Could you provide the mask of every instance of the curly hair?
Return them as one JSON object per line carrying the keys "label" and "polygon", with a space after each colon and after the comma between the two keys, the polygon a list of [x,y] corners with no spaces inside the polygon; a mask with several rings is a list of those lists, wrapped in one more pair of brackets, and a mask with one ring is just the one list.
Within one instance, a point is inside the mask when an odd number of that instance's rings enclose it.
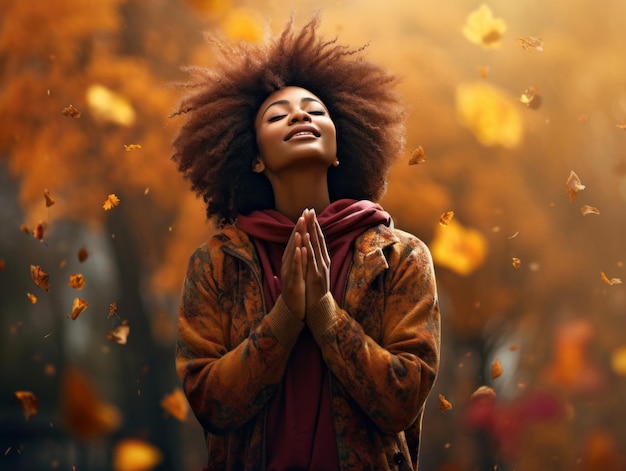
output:
{"label": "curly hair", "polygon": [[401,99],[393,90],[398,78],[379,66],[364,60],[361,54],[366,46],[356,49],[337,43],[337,39],[325,40],[317,34],[321,18],[316,13],[301,30],[295,30],[292,18],[279,36],[259,44],[247,43],[230,44],[214,37],[206,38],[216,46],[217,60],[212,68],[192,67],[186,68],[192,80],[184,85],[188,90],[172,115],[185,115],[186,119],[173,143],[174,151],[172,158],[183,176],[191,182],[191,188],[205,201],[207,217],[221,225],[234,222],[238,214],[248,214],[254,210],[274,208],[274,198],[272,189],[266,177],[252,171],[253,163],[258,154],[254,124],[259,107],[270,94],[287,86],[299,86],[318,96],[326,106],[337,130],[337,153],[342,165],[328,169],[328,183],[331,202],[343,198],[377,200],[385,193],[388,170],[403,149],[405,136],[404,120],[406,115]]}

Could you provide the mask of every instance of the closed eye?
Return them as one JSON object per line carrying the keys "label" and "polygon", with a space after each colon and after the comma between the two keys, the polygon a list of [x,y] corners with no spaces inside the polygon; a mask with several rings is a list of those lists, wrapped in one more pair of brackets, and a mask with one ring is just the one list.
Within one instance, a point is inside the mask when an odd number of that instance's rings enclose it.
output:
{"label": "closed eye", "polygon": [[282,114],[280,115],[276,115],[272,116],[267,120],[270,122],[274,122],[278,121],[286,116],[287,115]]}

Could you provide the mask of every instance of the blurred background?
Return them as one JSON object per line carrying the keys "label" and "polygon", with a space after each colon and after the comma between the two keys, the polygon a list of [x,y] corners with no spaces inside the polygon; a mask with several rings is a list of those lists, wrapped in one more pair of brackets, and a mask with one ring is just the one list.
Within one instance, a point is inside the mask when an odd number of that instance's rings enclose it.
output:
{"label": "blurred background", "polygon": [[8,470],[201,470],[206,456],[201,429],[181,398],[173,364],[178,298],[188,255],[211,234],[202,203],[195,198],[170,162],[171,142],[180,120],[168,117],[177,102],[172,84],[187,79],[180,66],[212,64],[202,32],[218,30],[234,40],[259,41],[266,30],[280,31],[292,12],[301,26],[315,8],[323,8],[323,32],[355,47],[369,43],[365,55],[404,77],[400,89],[410,108],[406,153],[392,171],[383,203],[399,227],[416,234],[431,247],[437,270],[443,329],[441,372],[426,409],[421,454],[422,471],[517,470],[626,470],[626,294],[621,280],[626,279],[626,3],[620,0],[561,0],[428,2],[421,0],[356,1],[208,0],[56,0],[52,2],[0,0],[0,468]]}

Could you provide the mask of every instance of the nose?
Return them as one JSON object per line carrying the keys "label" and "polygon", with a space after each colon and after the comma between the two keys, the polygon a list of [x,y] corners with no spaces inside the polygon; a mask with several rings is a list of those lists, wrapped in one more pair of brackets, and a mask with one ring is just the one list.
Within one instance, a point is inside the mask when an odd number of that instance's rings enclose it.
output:
{"label": "nose", "polygon": [[311,116],[305,111],[299,108],[296,108],[292,114],[290,122],[295,123],[300,121],[311,122]]}

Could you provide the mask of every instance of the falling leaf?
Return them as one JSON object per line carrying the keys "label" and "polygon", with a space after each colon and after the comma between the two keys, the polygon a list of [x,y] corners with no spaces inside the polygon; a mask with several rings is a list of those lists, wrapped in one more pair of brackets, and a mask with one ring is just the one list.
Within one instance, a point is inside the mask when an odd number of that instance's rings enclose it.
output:
{"label": "falling leaf", "polygon": [[81,263],[85,262],[88,258],[89,255],[86,249],[84,248],[80,248],[82,249],[79,249],[77,256],[80,263]]}
{"label": "falling leaf", "polygon": [[86,92],[86,99],[89,107],[93,115],[98,119],[114,123],[123,126],[130,126],[135,122],[136,116],[134,108],[124,96],[115,92],[100,84],[94,84],[89,86]]}
{"label": "falling leaf", "polygon": [[61,380],[61,391],[60,406],[63,424],[74,437],[87,441],[102,437],[118,430],[122,422],[122,417],[118,408],[111,404],[102,400],[98,395],[95,387],[81,371],[73,367],[64,371]]}
{"label": "falling leaf", "polygon": [[525,106],[530,107],[533,103],[536,97],[536,91],[537,93],[536,87],[532,86],[530,86],[530,87],[526,89],[522,95],[520,97],[520,102],[525,105]]}
{"label": "falling leaf", "polygon": [[129,152],[134,150],[138,150],[142,148],[143,147],[139,144],[132,144],[126,145],[125,143],[124,147],[126,152]]}
{"label": "falling leaf", "polygon": [[48,189],[44,189],[44,192],[43,192],[45,200],[46,207],[49,207],[55,204],[55,200],[51,195]]}
{"label": "falling leaf", "polygon": [[80,118],[81,114],[82,113],[71,104],[67,106],[62,110],[62,114],[68,117],[75,118]]}
{"label": "falling leaf", "polygon": [[177,387],[173,392],[164,396],[160,403],[161,407],[168,413],[180,421],[185,421],[188,415],[189,409],[189,404],[181,388]]}
{"label": "falling leaf", "polygon": [[69,278],[69,286],[75,289],[80,290],[84,287],[85,283],[85,280],[82,274],[71,274]]}
{"label": "falling leaf", "polygon": [[488,246],[487,241],[483,234],[477,230],[472,228],[466,228],[455,220],[452,220],[448,226],[444,227],[438,224],[435,229],[435,236],[431,243],[431,250],[433,258],[436,264],[450,269],[460,275],[465,276],[470,274],[480,266],[482,265],[486,257]]}
{"label": "falling leaf", "polygon": [[486,82],[479,81],[472,83],[464,83],[458,86],[456,92],[456,106],[458,117],[461,123],[468,128],[482,145],[490,147],[498,145],[507,148],[515,148],[521,141],[524,131],[522,118],[518,106],[515,106],[511,99],[505,92]]}
{"label": "falling leaf", "polygon": [[413,165],[420,164],[426,162],[426,155],[424,150],[422,146],[420,144],[417,148],[412,151],[409,161],[409,165]]}
{"label": "falling leaf", "polygon": [[503,371],[501,363],[499,359],[497,359],[492,363],[491,368],[491,378],[492,380],[497,378],[501,376]]}
{"label": "falling leaf", "polygon": [[33,237],[41,241],[43,241],[44,235],[46,228],[46,224],[43,222],[41,220],[33,230]]}
{"label": "falling leaf", "polygon": [[613,372],[621,376],[626,377],[626,346],[622,346],[614,350],[611,356],[611,367]]}
{"label": "falling leaf", "polygon": [[452,409],[452,404],[447,400],[443,394],[439,394],[438,396],[439,400],[439,410],[448,410]]}
{"label": "falling leaf", "polygon": [[541,52],[542,52],[544,48],[543,39],[531,36],[526,37],[519,37],[515,39],[525,51],[535,50]]}
{"label": "falling leaf", "polygon": [[580,179],[576,173],[572,170],[566,182],[566,190],[569,196],[570,203],[576,198],[578,192],[583,190],[587,187],[582,184]]}
{"label": "falling leaf", "polygon": [[471,42],[482,46],[486,48],[496,48],[500,46],[503,34],[506,30],[506,23],[501,18],[495,18],[489,6],[483,3],[478,9],[470,13],[467,18],[465,24],[462,29],[464,36]]}
{"label": "falling leaf", "polygon": [[519,269],[521,265],[521,261],[519,258],[513,257],[512,260],[512,265],[515,269]]}
{"label": "falling leaf", "polygon": [[36,265],[30,265],[30,272],[31,278],[36,285],[45,291],[49,291],[50,287],[49,282],[49,276],[42,270],[40,266]]}
{"label": "falling leaf", "polygon": [[124,320],[121,325],[112,331],[108,331],[107,337],[108,339],[121,345],[125,345],[127,343],[127,339],[130,332],[130,328],[127,320]]}
{"label": "falling leaf", "polygon": [[581,214],[584,216],[588,215],[593,214],[599,215],[600,213],[598,209],[594,207],[587,205],[583,205],[581,208]]}
{"label": "falling leaf", "polygon": [[16,391],[14,394],[20,405],[25,417],[28,422],[31,418],[38,413],[39,401],[33,393],[29,391]]}
{"label": "falling leaf", "polygon": [[448,226],[452,220],[454,216],[454,211],[447,211],[440,216],[439,224],[442,226]]}
{"label": "falling leaf", "polygon": [[109,313],[107,318],[110,318],[116,315],[118,307],[116,302],[114,302],[110,304],[109,309]]}
{"label": "falling leaf", "polygon": [[76,320],[79,315],[88,307],[88,303],[80,298],[76,297],[73,302],[71,314],[68,317],[73,320]]}
{"label": "falling leaf", "polygon": [[103,209],[107,211],[112,209],[112,208],[117,206],[119,204],[120,200],[115,194],[109,194],[107,198],[103,204]]}
{"label": "falling leaf", "polygon": [[149,471],[161,463],[163,455],[159,449],[147,442],[139,439],[125,439],[117,443],[113,451],[113,471]]}
{"label": "falling leaf", "polygon": [[604,272],[601,272],[601,280],[607,284],[611,286],[617,284],[621,284],[622,282],[620,278],[611,278],[610,280]]}
{"label": "falling leaf", "polygon": [[494,389],[488,386],[483,385],[478,388],[472,393],[470,397],[470,401],[478,401],[485,400],[491,402],[495,401],[496,397],[496,394]]}
{"label": "falling leaf", "polygon": [[31,293],[28,293],[26,294],[29,300],[32,304],[36,304],[37,302],[37,297]]}

